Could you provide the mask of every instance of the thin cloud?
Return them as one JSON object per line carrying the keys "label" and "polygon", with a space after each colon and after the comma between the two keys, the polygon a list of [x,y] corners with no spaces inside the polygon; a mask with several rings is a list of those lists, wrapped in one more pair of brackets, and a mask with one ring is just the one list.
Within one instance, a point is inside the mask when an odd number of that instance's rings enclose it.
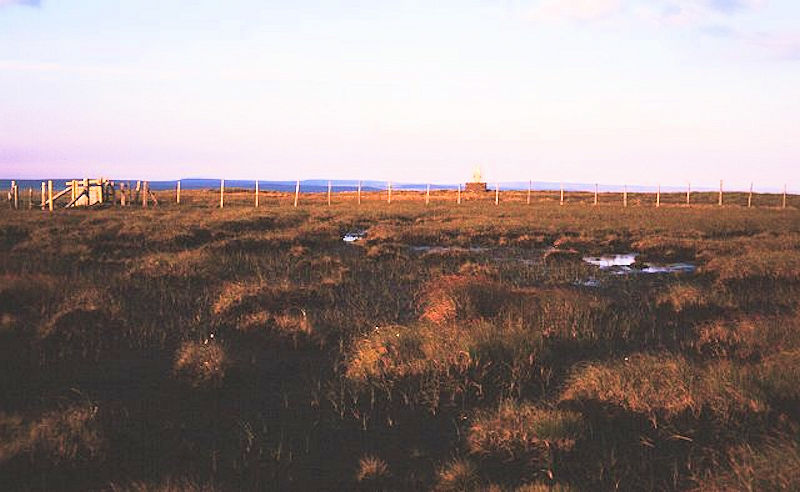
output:
{"label": "thin cloud", "polygon": [[682,25],[699,24],[718,17],[727,17],[739,13],[760,8],[766,5],[769,0],[572,0],[541,0],[535,5],[530,13],[530,18],[535,21],[575,20],[580,21],[593,21],[617,15],[633,14],[633,18],[647,18],[667,24]]}
{"label": "thin cloud", "polygon": [[565,19],[585,21],[598,19],[619,13],[623,6],[623,0],[544,0],[535,7],[531,13],[532,20],[552,20]]}

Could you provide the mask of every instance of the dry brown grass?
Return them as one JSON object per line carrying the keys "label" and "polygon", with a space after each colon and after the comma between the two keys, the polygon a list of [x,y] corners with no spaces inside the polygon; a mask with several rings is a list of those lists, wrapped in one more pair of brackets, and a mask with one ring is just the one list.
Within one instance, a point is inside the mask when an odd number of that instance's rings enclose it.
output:
{"label": "dry brown grass", "polygon": [[434,490],[442,492],[456,492],[478,490],[480,483],[476,465],[467,459],[461,458],[456,458],[443,465],[437,472],[437,482]]}
{"label": "dry brown grass", "polygon": [[358,465],[358,470],[356,474],[356,480],[361,483],[378,487],[389,479],[390,475],[388,464],[382,459],[373,455],[366,455],[360,458]]}
{"label": "dry brown grass", "polygon": [[184,342],[178,349],[175,354],[173,370],[176,375],[195,387],[217,387],[221,385],[229,365],[229,361],[225,350],[221,343],[212,340],[203,342],[191,341]]}
{"label": "dry brown grass", "polygon": [[512,401],[504,401],[496,411],[483,411],[478,413],[472,421],[467,438],[468,447],[471,453],[492,457],[502,460],[515,460],[536,461],[548,467],[552,458],[551,449],[568,450],[574,446],[576,440],[583,435],[585,428],[581,415],[576,412],[543,408],[527,403],[516,403]]}
{"label": "dry brown grass", "polygon": [[27,455],[34,461],[49,462],[59,464],[98,459],[105,453],[106,442],[103,436],[98,419],[98,407],[92,403],[86,402],[45,413],[37,419],[27,422],[17,415],[0,414],[0,464],[21,454]]}
{"label": "dry brown grass", "polygon": [[117,484],[113,483],[109,484],[109,489],[113,492],[214,492],[221,489],[212,484],[185,477],[179,478],[173,477],[169,477],[157,482],[136,481],[126,484]]}
{"label": "dry brown grass", "polygon": [[582,366],[571,375],[566,388],[561,396],[561,400],[595,400],[614,404],[631,411],[652,416],[671,417],[678,413],[697,408],[698,404],[693,394],[695,371],[684,358],[665,355],[655,355],[636,354],[623,361],[606,364],[589,363]]}

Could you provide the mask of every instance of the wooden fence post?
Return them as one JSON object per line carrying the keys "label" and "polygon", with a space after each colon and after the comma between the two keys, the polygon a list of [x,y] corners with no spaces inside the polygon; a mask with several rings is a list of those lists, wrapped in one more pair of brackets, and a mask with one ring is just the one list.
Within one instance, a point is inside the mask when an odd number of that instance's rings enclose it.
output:
{"label": "wooden fence post", "polygon": [[391,204],[392,196],[392,184],[390,180],[388,183],[388,192],[387,203],[390,204]]}
{"label": "wooden fence post", "polygon": [[564,187],[562,182],[560,185],[560,200],[559,204],[563,206],[564,204]]}
{"label": "wooden fence post", "polygon": [[330,180],[328,181],[327,200],[327,205],[330,206],[331,206],[331,201],[332,185]]}
{"label": "wooden fence post", "polygon": [[787,208],[786,207],[787,201],[787,186],[785,183],[783,191],[782,208],[783,209]]}
{"label": "wooden fence post", "polygon": [[142,184],[141,188],[142,206],[143,208],[147,208],[148,204],[148,199],[149,183],[145,180]]}
{"label": "wooden fence post", "polygon": [[48,180],[48,194],[49,212],[53,212],[54,208],[53,199],[53,184],[52,180]]}
{"label": "wooden fence post", "polygon": [[527,195],[527,204],[530,205],[531,201],[531,196],[532,180],[529,180],[529,183]]}
{"label": "wooden fence post", "polygon": [[41,183],[41,209],[44,211],[46,207],[46,184],[43,180]]}
{"label": "wooden fence post", "polygon": [[623,206],[626,207],[628,206],[627,191],[627,185],[624,185],[623,196]]}
{"label": "wooden fence post", "polygon": [[295,192],[294,201],[294,205],[295,209],[298,205],[299,197],[300,184],[300,182],[299,178],[296,182]]}
{"label": "wooden fence post", "polygon": [[120,199],[120,203],[121,207],[125,207],[126,205],[126,187],[125,182],[120,182],[120,190],[121,194]]}
{"label": "wooden fence post", "polygon": [[690,205],[691,184],[689,181],[688,183],[686,197],[686,204],[687,206]]}
{"label": "wooden fence post", "polygon": [[499,205],[499,183],[496,183],[495,203],[495,205]]}
{"label": "wooden fence post", "polygon": [[182,181],[178,180],[176,186],[176,204],[180,205],[181,201],[181,182]]}
{"label": "wooden fence post", "polygon": [[723,204],[723,180],[720,180],[719,195],[718,202],[718,206],[722,206]]}
{"label": "wooden fence post", "polygon": [[430,184],[427,184],[425,202],[426,206],[429,205],[430,199]]}
{"label": "wooden fence post", "polygon": [[458,186],[457,199],[457,204],[461,205],[461,186],[459,182]]}
{"label": "wooden fence post", "polygon": [[259,208],[259,182],[257,179],[255,182],[255,193],[254,204],[255,208]]}
{"label": "wooden fence post", "polygon": [[16,183],[16,181],[12,181],[11,184],[12,206],[14,209],[18,209],[18,186]]}
{"label": "wooden fence post", "polygon": [[[104,201],[103,177],[99,177],[101,178],[98,178],[98,183],[100,190],[100,191],[98,195],[99,199],[99,203],[103,203]],[[88,187],[87,189],[87,194],[88,192]]]}
{"label": "wooden fence post", "polygon": [[596,182],[594,190],[594,198],[593,205],[597,205],[598,203],[598,185]]}
{"label": "wooden fence post", "polygon": [[361,202],[361,196],[362,184],[361,180],[358,181],[357,190],[357,202],[360,206]]}
{"label": "wooden fence post", "polygon": [[748,198],[748,202],[747,207],[750,208],[751,208],[752,204],[753,188],[753,182],[751,182],[749,192]]}
{"label": "wooden fence post", "polygon": [[220,208],[224,208],[224,179],[220,179]]}
{"label": "wooden fence post", "polygon": [[32,187],[29,187],[28,190],[28,209],[31,210],[32,210],[33,207],[32,203],[32,198],[33,194]]}
{"label": "wooden fence post", "polygon": [[660,184],[658,184],[657,191],[656,202],[656,206],[657,208],[660,207]]}

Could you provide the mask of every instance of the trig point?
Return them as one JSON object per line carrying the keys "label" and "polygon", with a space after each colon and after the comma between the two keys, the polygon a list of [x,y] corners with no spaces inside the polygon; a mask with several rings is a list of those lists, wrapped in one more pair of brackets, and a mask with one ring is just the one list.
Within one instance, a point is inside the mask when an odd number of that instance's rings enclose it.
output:
{"label": "trig point", "polygon": [[466,183],[465,187],[465,191],[470,192],[487,192],[487,184],[483,179],[480,167],[476,166],[473,171],[472,177],[471,181]]}

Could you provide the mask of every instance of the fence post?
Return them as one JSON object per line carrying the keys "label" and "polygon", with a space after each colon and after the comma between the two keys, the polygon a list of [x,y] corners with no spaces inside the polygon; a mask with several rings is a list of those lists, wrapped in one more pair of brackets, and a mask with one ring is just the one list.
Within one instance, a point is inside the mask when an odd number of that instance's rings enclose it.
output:
{"label": "fence post", "polygon": [[748,201],[747,208],[751,208],[752,204],[753,186],[753,182],[751,182],[748,197]]}
{"label": "fence post", "polygon": [[32,210],[33,206],[32,205],[32,196],[33,194],[32,187],[29,187],[28,190],[28,209],[31,210]]}
{"label": "fence post", "polygon": [[220,179],[220,208],[224,208],[224,179]]}
{"label": "fence post", "polygon": [[628,206],[627,191],[627,185],[624,185],[623,196],[623,206],[626,207]]}
{"label": "fence post", "polygon": [[18,209],[18,194],[17,190],[18,186],[17,187],[16,181],[12,181],[11,184],[12,206],[14,209]]}
{"label": "fence post", "polygon": [[461,186],[459,182],[458,186],[457,199],[457,204],[461,205]]}
{"label": "fence post", "polygon": [[660,207],[660,184],[658,184],[657,191],[656,202],[656,206],[657,208]]}
{"label": "fence post", "polygon": [[180,205],[181,201],[181,182],[182,181],[178,180],[176,186],[176,204]]}
{"label": "fence post", "polygon": [[531,201],[531,196],[532,180],[529,180],[529,183],[527,195],[527,204],[530,205]]}
{"label": "fence post", "polygon": [[495,203],[495,205],[499,205],[499,183],[496,183]]}
{"label": "fence post", "polygon": [[595,205],[595,207],[598,203],[598,185],[596,182],[594,190],[594,198],[593,205]]}
{"label": "fence post", "polygon": [[691,184],[692,183],[688,182],[686,197],[686,204],[687,206],[690,205],[690,198],[691,188]]}
{"label": "fence post", "polygon": [[361,196],[362,184],[361,180],[358,181],[357,192],[357,202],[360,206],[361,202]]}
{"label": "fence post", "polygon": [[259,182],[257,179],[255,182],[255,191],[254,204],[255,208],[259,208]]}
{"label": "fence post", "polygon": [[559,204],[563,206],[564,204],[564,188],[563,183],[560,183],[560,200]]}
{"label": "fence post", "polygon": [[41,183],[41,209],[44,211],[46,207],[46,184],[43,180]]}
{"label": "fence post", "polygon": [[387,203],[390,204],[391,204],[392,196],[392,185],[391,181],[388,181],[388,192]]}
{"label": "fence post", "polygon": [[425,202],[426,206],[429,205],[430,199],[430,184],[427,184]]}
{"label": "fence post", "polygon": [[722,206],[723,204],[723,180],[720,180],[719,195],[718,202],[718,206]]}
{"label": "fence post", "polygon": [[146,181],[144,181],[141,186],[142,206],[143,208],[147,208],[148,204],[148,199],[149,183]]}
{"label": "fence post", "polygon": [[327,200],[327,205],[330,206],[331,206],[331,201],[332,185],[330,180],[328,181]]}
{"label": "fence post", "polygon": [[295,193],[294,201],[294,205],[295,209],[298,205],[299,197],[300,184],[300,182],[299,178],[296,182]]}
{"label": "fence post", "polygon": [[125,182],[120,182],[120,195],[121,193],[120,200],[120,206],[125,208],[126,204],[126,187]]}
{"label": "fence post", "polygon": [[786,208],[787,200],[787,186],[785,183],[783,191],[782,210]]}
{"label": "fence post", "polygon": [[53,212],[54,208],[53,199],[53,184],[52,180],[48,180],[48,194],[49,212]]}

